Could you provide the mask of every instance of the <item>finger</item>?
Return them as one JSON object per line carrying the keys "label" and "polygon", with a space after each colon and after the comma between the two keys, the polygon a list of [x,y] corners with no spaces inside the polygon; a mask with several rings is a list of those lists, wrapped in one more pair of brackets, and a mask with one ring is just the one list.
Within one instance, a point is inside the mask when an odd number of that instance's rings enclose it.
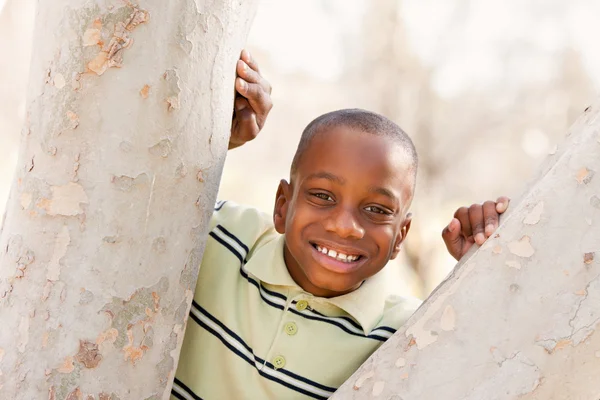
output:
{"label": "finger", "polygon": [[461,234],[461,227],[460,222],[457,218],[453,218],[449,224],[443,229],[442,233],[442,237],[448,251],[454,258],[458,260],[461,256],[461,252],[464,242],[464,238]]}
{"label": "finger", "polygon": [[238,95],[235,99],[234,108],[234,114],[243,110],[250,107],[249,103],[247,99],[243,97]]}
{"label": "finger", "polygon": [[269,94],[267,94],[259,84],[249,83],[238,77],[236,80],[236,88],[241,95],[245,97],[256,114],[257,122],[262,129],[267,115],[273,106],[271,98]]}
{"label": "finger", "polygon": [[240,58],[253,70],[260,74],[260,70],[258,65],[254,59],[252,57],[249,51],[245,49],[243,50],[242,50]]}
{"label": "finger", "polygon": [[465,239],[467,239],[473,235],[469,218],[469,209],[465,207],[460,207],[455,213],[454,217],[459,221],[461,229],[462,234]]}
{"label": "finger", "polygon": [[497,213],[501,214],[505,212],[507,209],[509,205],[510,200],[507,196],[502,196],[497,199],[496,204],[496,209]]}
{"label": "finger", "polygon": [[484,219],[482,207],[480,204],[473,204],[469,209],[469,219],[472,229],[472,233],[476,244],[481,245],[485,241],[484,226]]}
{"label": "finger", "polygon": [[485,237],[488,239],[497,228],[499,223],[498,214],[496,210],[496,203],[492,201],[487,201],[482,205],[483,211],[483,216],[485,223]]}
{"label": "finger", "polygon": [[239,77],[250,83],[260,83],[262,79],[259,73],[253,70],[242,60],[238,60],[236,68],[236,71]]}

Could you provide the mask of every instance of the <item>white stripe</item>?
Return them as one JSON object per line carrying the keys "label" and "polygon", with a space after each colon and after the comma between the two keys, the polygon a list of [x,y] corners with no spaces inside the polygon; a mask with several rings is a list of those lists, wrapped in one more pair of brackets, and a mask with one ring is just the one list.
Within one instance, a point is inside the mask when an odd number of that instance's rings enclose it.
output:
{"label": "white stripe", "polygon": [[223,232],[221,231],[219,227],[217,227],[212,231],[220,238],[225,241],[235,249],[243,257],[241,258],[245,260],[245,259],[247,255],[246,251],[239,243]]}
{"label": "white stripe", "polygon": [[255,361],[254,362],[257,369],[261,370],[271,376],[279,379],[291,385],[324,397],[328,397],[332,395],[334,391],[326,391],[303,382],[261,364],[252,353],[248,351],[246,347],[235,338],[230,335],[218,325],[208,318],[199,310],[192,306],[192,311],[196,317],[197,317],[212,329],[223,339],[238,350],[248,358]]}
{"label": "white stripe", "polygon": [[187,400],[196,400],[189,394],[188,394],[186,390],[181,387],[176,383],[174,383],[173,386],[173,390],[182,396]]}
{"label": "white stripe", "polygon": [[[302,314],[312,316],[318,319],[322,320],[335,321],[345,326],[349,330],[361,336],[365,336],[363,330],[357,328],[346,320],[346,319],[338,317],[329,317],[320,315],[308,309],[302,311],[298,311]],[[216,235],[236,250],[242,257],[245,261],[247,255],[246,250],[236,241],[216,227],[213,231]],[[286,307],[286,300],[273,296],[263,290],[262,285],[259,284],[259,289],[262,296],[267,299],[276,304]],[[382,329],[380,333],[376,328],[370,333],[386,338],[391,337],[391,333]],[[248,272],[242,264],[242,270],[248,275]]]}
{"label": "white stripe", "polygon": [[251,360],[254,360],[254,355],[244,346],[234,338],[228,334],[218,325],[208,318],[199,310],[195,307],[192,307],[192,311],[196,317],[198,317],[204,323],[219,334],[222,338]]}
{"label": "white stripe", "polygon": [[[329,397],[335,392],[331,391],[327,391],[310,385],[306,383],[284,374],[276,370],[266,367],[261,370],[271,376],[284,381],[289,384],[305,390],[318,395],[325,397]],[[261,365],[260,363],[256,362],[257,365]]]}

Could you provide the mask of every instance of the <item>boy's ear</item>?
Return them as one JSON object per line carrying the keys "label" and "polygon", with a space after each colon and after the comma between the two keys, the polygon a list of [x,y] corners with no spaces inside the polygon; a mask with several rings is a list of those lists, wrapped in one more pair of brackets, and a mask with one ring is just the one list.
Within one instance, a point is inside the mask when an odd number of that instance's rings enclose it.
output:
{"label": "boy's ear", "polygon": [[397,236],[394,244],[394,248],[392,254],[391,259],[395,259],[399,254],[401,249],[401,245],[405,239],[410,229],[411,224],[412,220],[412,214],[408,213],[403,221],[402,226]]}
{"label": "boy's ear", "polygon": [[274,227],[278,233],[283,234],[285,233],[285,229],[287,214],[289,203],[291,199],[291,186],[286,180],[282,179],[280,182],[277,190],[273,216]]}

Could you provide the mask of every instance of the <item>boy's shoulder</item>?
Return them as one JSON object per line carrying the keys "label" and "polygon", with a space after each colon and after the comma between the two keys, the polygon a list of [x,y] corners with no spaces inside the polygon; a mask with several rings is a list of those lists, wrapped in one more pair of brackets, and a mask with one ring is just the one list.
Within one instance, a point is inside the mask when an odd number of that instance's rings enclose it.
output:
{"label": "boy's shoulder", "polygon": [[271,239],[277,235],[273,225],[272,216],[253,207],[239,204],[232,201],[220,201],[216,203],[210,222],[210,231],[218,230],[220,232],[239,242],[250,250],[259,242],[261,242],[265,239]]}

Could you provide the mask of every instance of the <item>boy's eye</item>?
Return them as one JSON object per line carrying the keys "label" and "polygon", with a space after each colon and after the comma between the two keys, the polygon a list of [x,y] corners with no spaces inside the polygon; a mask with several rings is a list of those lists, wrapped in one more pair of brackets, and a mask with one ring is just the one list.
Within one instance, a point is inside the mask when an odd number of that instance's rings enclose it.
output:
{"label": "boy's eye", "polygon": [[384,215],[390,215],[393,213],[389,211],[380,207],[374,206],[369,206],[365,208],[365,210],[374,213]]}
{"label": "boy's eye", "polygon": [[325,193],[313,193],[312,195],[320,199],[327,201],[333,201],[333,198],[329,195]]}

